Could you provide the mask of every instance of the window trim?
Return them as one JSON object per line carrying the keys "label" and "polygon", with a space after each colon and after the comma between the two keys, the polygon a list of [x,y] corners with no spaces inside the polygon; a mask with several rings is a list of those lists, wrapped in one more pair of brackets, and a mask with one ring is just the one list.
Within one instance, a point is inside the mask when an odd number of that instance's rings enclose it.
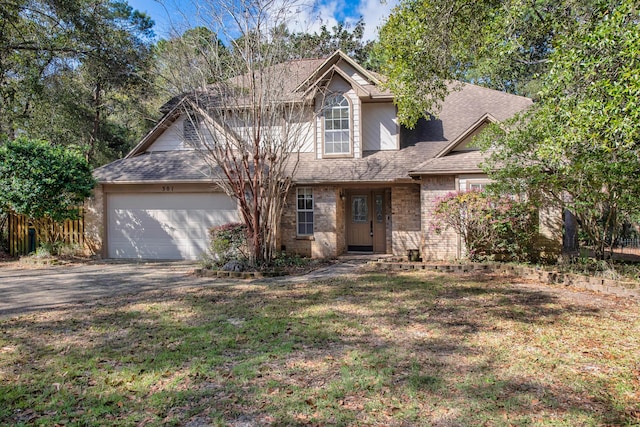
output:
{"label": "window trim", "polygon": [[[323,157],[329,158],[346,157],[354,157],[353,142],[353,107],[352,100],[344,93],[337,92],[329,95],[324,98],[322,108],[321,124],[322,148]],[[326,146],[327,141],[326,140],[326,113],[329,109],[328,106],[331,100],[337,97],[341,97],[347,102],[348,122],[349,127],[348,146],[348,152],[334,153],[327,153]]]}
{"label": "window trim", "polygon": [[[296,235],[299,237],[312,237],[314,233],[313,231],[315,223],[315,217],[314,213],[315,207],[315,202],[312,187],[298,187],[296,190]],[[309,209],[305,207],[301,209],[299,203],[301,194],[303,196],[303,200],[311,200],[311,208]],[[300,213],[311,213],[311,222],[300,222]],[[311,233],[300,233],[300,224],[311,225]]]}
{"label": "window trim", "polygon": [[[485,190],[486,186],[492,183],[492,181],[488,179],[468,179],[466,183],[466,191],[481,191],[481,192]],[[481,188],[472,188],[472,186],[478,186]]]}

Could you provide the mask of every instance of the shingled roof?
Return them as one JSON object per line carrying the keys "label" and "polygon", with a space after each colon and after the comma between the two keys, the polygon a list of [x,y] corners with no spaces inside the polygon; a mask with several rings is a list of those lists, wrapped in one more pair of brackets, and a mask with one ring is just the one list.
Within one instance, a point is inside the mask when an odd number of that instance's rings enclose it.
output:
{"label": "shingled roof", "polygon": [[457,83],[455,89],[445,98],[439,118],[443,125],[442,139],[447,142],[434,157],[425,159],[411,169],[410,175],[470,173],[481,171],[479,165],[486,157],[479,151],[454,151],[456,142],[486,118],[501,122],[528,108],[532,105],[532,99],[505,93],[471,84]]}
{"label": "shingled roof", "polygon": [[[439,116],[426,120],[421,120],[413,130],[402,128],[400,135],[401,150],[363,152],[363,158],[317,159],[315,152],[300,153],[295,181],[299,183],[346,183],[353,182],[368,183],[397,182],[411,180],[413,176],[428,174],[446,174],[470,172],[479,172],[478,164],[482,161],[482,153],[475,151],[454,152],[451,144],[466,133],[484,117],[488,115],[498,121],[503,121],[530,106],[533,102],[528,98],[512,95],[470,84],[458,83],[444,100]],[[147,153],[146,149],[156,136],[162,133],[176,116],[174,105],[174,113],[165,115],[166,122],[158,124],[127,157],[97,169],[93,174],[99,182],[108,183],[158,182],[209,182],[215,177],[199,153],[187,150],[167,152]],[[319,84],[328,69],[326,60],[303,60],[293,62],[297,77],[286,84],[293,90],[308,89],[313,84]],[[371,96],[387,96],[390,95],[371,81]],[[336,62],[344,58],[341,53],[333,57]],[[379,75],[371,74],[377,80],[381,79]]]}
{"label": "shingled roof", "polygon": [[92,175],[101,183],[140,183],[183,182],[211,182],[214,176],[213,172],[204,160],[202,155],[194,151],[182,150],[180,151],[152,152],[129,158],[121,159],[96,169]]}

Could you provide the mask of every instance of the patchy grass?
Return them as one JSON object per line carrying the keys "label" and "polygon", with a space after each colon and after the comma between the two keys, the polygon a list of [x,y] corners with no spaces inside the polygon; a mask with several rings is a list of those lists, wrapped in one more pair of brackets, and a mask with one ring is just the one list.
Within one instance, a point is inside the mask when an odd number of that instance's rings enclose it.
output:
{"label": "patchy grass", "polygon": [[418,425],[465,426],[551,425],[555,426],[640,425],[640,312],[638,303],[530,284],[512,285],[512,279],[497,276],[445,275],[423,273],[371,273],[320,282],[262,286],[244,284],[150,293],[4,320],[0,324],[0,425],[232,425],[237,426],[342,425]]}

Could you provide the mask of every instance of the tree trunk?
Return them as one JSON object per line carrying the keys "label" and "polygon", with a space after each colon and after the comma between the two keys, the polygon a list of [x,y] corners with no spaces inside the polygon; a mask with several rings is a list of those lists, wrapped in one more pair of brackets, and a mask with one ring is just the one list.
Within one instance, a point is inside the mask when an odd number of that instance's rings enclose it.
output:
{"label": "tree trunk", "polygon": [[93,96],[94,106],[94,113],[93,126],[92,131],[90,135],[89,148],[87,151],[86,158],[90,164],[95,154],[99,131],[101,116],[101,86],[100,82],[97,82],[95,87]]}
{"label": "tree trunk", "polygon": [[570,257],[574,257],[579,255],[578,224],[575,215],[568,209],[564,209],[564,223],[563,246],[563,250],[562,248],[563,255]]}

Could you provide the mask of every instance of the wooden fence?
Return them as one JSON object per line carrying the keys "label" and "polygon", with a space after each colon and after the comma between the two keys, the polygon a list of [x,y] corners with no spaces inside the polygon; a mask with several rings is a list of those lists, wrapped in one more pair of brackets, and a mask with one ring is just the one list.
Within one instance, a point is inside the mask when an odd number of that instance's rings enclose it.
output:
{"label": "wooden fence", "polygon": [[[37,237],[37,233],[34,225],[24,216],[10,213],[8,216],[8,237],[9,255],[14,256],[25,255],[36,250],[40,244]],[[60,237],[58,241],[68,244],[77,244],[80,248],[84,248],[85,239],[84,236],[84,217],[82,208],[79,208],[79,218],[74,220],[67,220],[62,223],[57,223],[50,221],[44,226],[49,227],[49,232]]]}

